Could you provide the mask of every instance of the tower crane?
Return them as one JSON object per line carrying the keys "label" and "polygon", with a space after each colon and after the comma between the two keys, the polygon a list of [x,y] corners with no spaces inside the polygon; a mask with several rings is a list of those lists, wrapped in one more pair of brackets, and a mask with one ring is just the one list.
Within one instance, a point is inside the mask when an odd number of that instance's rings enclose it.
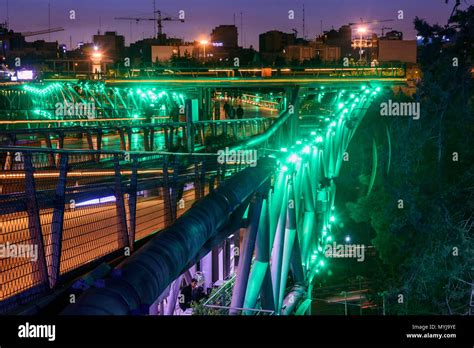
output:
{"label": "tower crane", "polygon": [[376,24],[384,22],[390,22],[394,21],[393,19],[375,20],[368,21],[364,21],[363,18],[360,18],[360,22],[347,23],[350,25],[348,26],[357,25],[372,24]]}
{"label": "tower crane", "polygon": [[136,21],[137,23],[140,21],[156,21],[157,25],[157,38],[160,40],[164,40],[165,36],[163,33],[163,23],[161,22],[168,21],[175,21],[184,22],[184,19],[180,19],[169,16],[163,16],[161,11],[159,10],[153,12],[157,14],[158,15],[154,18],[138,17],[116,17],[113,19],[118,20],[123,20]]}

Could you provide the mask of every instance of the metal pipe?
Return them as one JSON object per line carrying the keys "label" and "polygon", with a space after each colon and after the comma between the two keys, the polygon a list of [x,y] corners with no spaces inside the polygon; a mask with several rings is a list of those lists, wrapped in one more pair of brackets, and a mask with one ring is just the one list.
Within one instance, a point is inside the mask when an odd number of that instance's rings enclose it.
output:
{"label": "metal pipe", "polygon": [[104,288],[89,289],[78,299],[77,303],[69,306],[61,313],[67,315],[127,315],[143,307],[152,304],[168,285],[183,272],[183,268],[193,261],[198,253],[208,240],[212,239],[222,227],[226,225],[232,213],[255,192],[255,190],[268,180],[274,169],[273,162],[259,160],[258,167],[249,167],[236,174],[207,196],[199,201],[173,224],[157,235],[138,251],[117,267],[114,273],[115,277],[106,277]]}

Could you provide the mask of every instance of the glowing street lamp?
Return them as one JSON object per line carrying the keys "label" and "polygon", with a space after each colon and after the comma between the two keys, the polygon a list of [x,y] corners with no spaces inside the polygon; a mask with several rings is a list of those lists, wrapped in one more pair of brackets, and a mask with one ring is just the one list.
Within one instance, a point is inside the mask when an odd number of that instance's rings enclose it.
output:
{"label": "glowing street lamp", "polygon": [[206,40],[201,40],[200,43],[203,47],[204,53],[203,51],[204,55],[204,62],[206,59],[206,46],[210,43]]}
{"label": "glowing street lamp", "polygon": [[94,45],[93,47],[93,51],[91,55],[92,67],[92,72],[95,74],[97,74],[97,78],[98,78],[100,73],[101,73],[101,63],[103,56],[102,52],[100,52],[98,46]]}
{"label": "glowing street lamp", "polygon": [[357,30],[360,35],[360,48],[359,52],[360,56],[360,61],[362,61],[362,47],[363,33],[364,35],[367,31],[367,28],[362,26],[357,29]]}

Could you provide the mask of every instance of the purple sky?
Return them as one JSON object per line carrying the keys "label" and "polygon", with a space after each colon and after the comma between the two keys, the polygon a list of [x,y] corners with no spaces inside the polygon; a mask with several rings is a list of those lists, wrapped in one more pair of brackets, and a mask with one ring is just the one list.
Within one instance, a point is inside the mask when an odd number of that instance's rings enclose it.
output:
{"label": "purple sky", "polygon": [[[244,14],[244,26],[245,46],[253,45],[258,49],[258,34],[269,30],[276,29],[289,32],[295,27],[302,34],[302,3],[306,6],[306,34],[309,39],[320,33],[320,20],[323,20],[323,29],[339,28],[343,24],[358,21],[361,17],[365,20],[378,19],[392,19],[396,21],[374,25],[375,32],[380,34],[382,24],[393,29],[403,31],[406,39],[412,39],[415,35],[412,22],[415,15],[424,18],[430,22],[446,23],[448,16],[452,9],[454,0],[450,0],[450,4],[446,5],[443,0],[265,0],[156,0],[157,8],[170,15],[177,17],[179,9],[185,11],[186,23],[164,22],[164,30],[168,35],[183,38],[188,41],[209,36],[213,27],[222,24],[233,24],[233,14],[235,13],[240,36],[240,11]],[[16,31],[34,31],[48,28],[48,1],[51,5],[51,27],[63,26],[66,31],[51,34],[51,39],[69,45],[71,36],[73,45],[80,41],[90,42],[93,34],[97,33],[100,16],[102,31],[116,31],[125,36],[127,45],[130,41],[130,21],[116,21],[113,17],[153,17],[153,0],[9,0],[9,11],[10,27]],[[138,23],[132,22],[132,36],[134,41],[143,37],[153,36],[153,21],[144,21]],[[6,19],[7,0],[0,0],[0,22]],[[76,10],[76,20],[69,20],[69,10]],[[288,10],[295,10],[295,20],[288,20]],[[397,20],[397,10],[404,10],[404,20]],[[48,40],[48,35],[32,37],[28,40],[39,39]]]}

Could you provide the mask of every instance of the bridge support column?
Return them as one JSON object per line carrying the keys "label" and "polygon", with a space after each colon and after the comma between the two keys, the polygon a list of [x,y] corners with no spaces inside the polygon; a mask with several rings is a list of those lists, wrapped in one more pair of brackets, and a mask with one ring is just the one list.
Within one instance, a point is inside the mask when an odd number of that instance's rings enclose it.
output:
{"label": "bridge support column", "polygon": [[148,127],[143,127],[143,138],[144,150],[146,151],[150,151],[149,140],[149,131]]}
{"label": "bridge support column", "polygon": [[120,168],[120,164],[118,155],[114,155],[114,160],[115,182],[116,210],[117,217],[119,225],[118,235],[120,236],[123,241],[122,247],[130,247],[129,240],[129,236],[127,226],[126,218],[126,214],[122,184]]}
{"label": "bridge support column", "polygon": [[56,188],[54,208],[52,220],[52,247],[50,279],[50,286],[52,289],[56,285],[60,275],[60,265],[62,246],[62,242],[65,208],[65,192],[67,180],[68,162],[68,154],[60,154],[59,177]]}
{"label": "bridge support column", "polygon": [[122,128],[119,128],[118,130],[120,141],[120,149],[121,151],[125,151],[127,150],[127,146],[125,138],[124,131]]}
{"label": "bridge support column", "polygon": [[[256,253],[254,265],[250,276],[244,303],[243,307],[251,309],[255,307],[259,293],[261,295],[262,309],[274,310],[274,302],[271,281],[271,277],[269,265],[270,261],[270,256],[269,211],[269,205],[268,198],[265,198],[262,207],[256,244]],[[245,311],[244,315],[252,315],[256,312],[250,311]]]}
{"label": "bridge support column", "polygon": [[[97,141],[97,150],[100,151],[102,150],[102,141],[103,133],[101,129],[99,129],[96,137]],[[100,154],[97,154],[96,161],[99,162],[100,160]]]}
{"label": "bridge support column", "polygon": [[230,239],[228,238],[224,241],[223,246],[223,278],[226,279],[230,274],[231,250],[232,252],[231,247]]}
{"label": "bridge support column", "polygon": [[240,250],[240,258],[237,273],[236,280],[233,291],[231,306],[232,307],[229,312],[230,315],[235,315],[241,313],[237,310],[232,308],[239,308],[243,307],[246,292],[248,283],[253,253],[254,251],[259,224],[263,201],[262,189],[260,189],[250,204],[249,211],[249,225],[244,235],[242,246]]}
{"label": "bridge support column", "polygon": [[132,173],[131,177],[130,190],[128,202],[129,208],[129,219],[130,223],[129,227],[128,232],[130,250],[133,251],[134,247],[135,238],[136,230],[136,218],[137,196],[138,174],[137,175],[138,163],[138,159],[136,155],[133,155],[132,160]]}
{"label": "bridge support column", "polygon": [[212,282],[213,284],[217,282],[217,281],[221,279],[219,270],[221,262],[220,261],[220,247],[218,246],[212,250]]}
{"label": "bridge support column", "polygon": [[170,181],[169,164],[169,159],[167,156],[164,158],[163,169],[163,188],[165,212],[164,221],[165,227],[171,225],[176,219],[177,195],[178,181],[178,167],[175,162],[175,164],[173,167],[173,177]]}
{"label": "bridge support column", "polygon": [[199,120],[208,120],[212,119],[212,114],[211,116],[212,111],[211,104],[211,89],[209,88],[200,88],[199,91],[199,105],[200,115]]}
{"label": "bridge support column", "polygon": [[[46,145],[49,149],[53,149],[51,140],[50,133],[46,133],[44,134]],[[48,153],[48,164],[50,167],[54,167],[56,166],[55,163],[54,154],[52,153]]]}
{"label": "bridge support column", "polygon": [[25,175],[25,183],[26,205],[28,216],[28,227],[32,244],[36,245],[38,250],[38,258],[36,263],[37,267],[37,271],[33,273],[33,281],[36,286],[42,284],[47,287],[48,281],[47,263],[46,265],[44,243],[40,219],[40,210],[37,201],[34,174],[34,168],[30,154],[24,153]]}
{"label": "bridge support column", "polygon": [[175,279],[173,282],[170,287],[169,296],[168,294],[167,301],[167,305],[165,311],[165,315],[173,315],[176,307],[176,304],[179,298],[180,292],[180,288],[183,278],[184,274]]}
{"label": "bridge support column", "polygon": [[125,150],[129,151],[132,151],[132,139],[133,131],[131,127],[127,127],[127,132],[128,144],[128,148]]}
{"label": "bridge support column", "polygon": [[194,152],[195,131],[193,123],[199,120],[199,110],[198,101],[194,99],[187,99],[185,102],[186,127],[187,150],[191,153]]}
{"label": "bridge support column", "polygon": [[271,258],[272,262],[271,267],[271,277],[273,288],[273,292],[275,303],[275,310],[278,310],[280,287],[282,263],[284,243],[286,218],[286,210],[288,202],[288,191],[286,188],[287,181],[285,173],[282,173],[282,181],[286,184],[275,188],[275,190],[283,190],[283,195],[280,191],[279,194],[283,196],[281,200],[277,199],[278,205],[275,205],[274,209],[279,212],[274,223],[276,231],[275,233]]}
{"label": "bridge support column", "polygon": [[201,259],[201,272],[203,273],[204,277],[204,288],[205,292],[208,289],[212,288],[212,286],[213,280],[212,282],[213,274],[213,253],[211,250],[208,254]]}

